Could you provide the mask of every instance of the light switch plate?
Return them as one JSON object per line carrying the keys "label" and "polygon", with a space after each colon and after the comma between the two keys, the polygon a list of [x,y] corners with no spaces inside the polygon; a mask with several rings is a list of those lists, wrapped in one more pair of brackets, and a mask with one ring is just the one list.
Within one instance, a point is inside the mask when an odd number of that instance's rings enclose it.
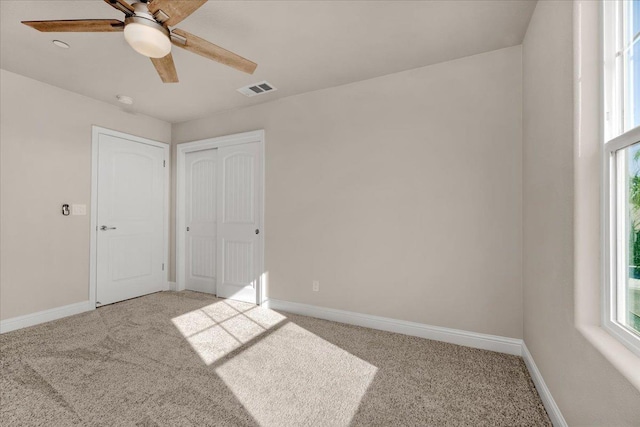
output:
{"label": "light switch plate", "polygon": [[85,215],[87,214],[86,209],[86,205],[82,204],[72,204],[71,207],[71,214],[74,215]]}

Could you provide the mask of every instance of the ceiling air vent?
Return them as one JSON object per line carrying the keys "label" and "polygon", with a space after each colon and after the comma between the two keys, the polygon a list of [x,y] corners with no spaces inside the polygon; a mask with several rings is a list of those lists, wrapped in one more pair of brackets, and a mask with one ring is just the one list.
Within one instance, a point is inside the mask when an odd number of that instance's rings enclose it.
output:
{"label": "ceiling air vent", "polygon": [[277,90],[275,87],[266,81],[262,81],[257,83],[249,85],[236,90],[244,95],[248,97],[252,97],[254,96],[263,94]]}

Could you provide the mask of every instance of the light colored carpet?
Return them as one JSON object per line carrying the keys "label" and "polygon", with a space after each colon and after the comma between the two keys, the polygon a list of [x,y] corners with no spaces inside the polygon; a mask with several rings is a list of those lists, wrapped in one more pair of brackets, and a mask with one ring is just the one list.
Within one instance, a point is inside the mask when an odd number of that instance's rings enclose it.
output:
{"label": "light colored carpet", "polygon": [[188,291],[159,293],[111,305],[89,312],[0,336],[0,425],[5,426],[28,425],[56,426],[79,425],[132,426],[498,426],[547,426],[551,425],[521,358],[512,356],[289,314]]}

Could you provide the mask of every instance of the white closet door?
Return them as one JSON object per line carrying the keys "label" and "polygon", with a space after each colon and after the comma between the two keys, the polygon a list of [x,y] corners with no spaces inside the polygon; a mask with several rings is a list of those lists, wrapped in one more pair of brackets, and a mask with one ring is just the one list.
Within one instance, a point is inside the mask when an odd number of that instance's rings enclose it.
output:
{"label": "white closet door", "polygon": [[217,176],[216,149],[202,150],[185,154],[186,200],[186,257],[185,261],[186,271],[185,289],[216,294],[216,266],[217,188],[216,184]]}
{"label": "white closet door", "polygon": [[260,151],[258,142],[235,145],[218,148],[218,193],[219,197],[218,210],[218,261],[219,279],[217,289],[218,296],[256,303],[258,280],[261,272],[257,271],[259,251],[259,189],[261,173]]}
{"label": "white closet door", "polygon": [[163,290],[166,283],[164,268],[164,235],[165,187],[164,149],[158,147],[108,135],[100,134],[98,144],[97,248],[96,270],[97,286],[97,303],[107,304]]}

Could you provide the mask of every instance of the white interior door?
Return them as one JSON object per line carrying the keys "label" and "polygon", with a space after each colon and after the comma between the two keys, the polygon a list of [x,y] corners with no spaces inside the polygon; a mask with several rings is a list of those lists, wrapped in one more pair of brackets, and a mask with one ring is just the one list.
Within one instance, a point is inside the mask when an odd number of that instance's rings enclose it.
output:
{"label": "white interior door", "polygon": [[185,249],[185,288],[191,290],[216,294],[216,261],[217,196],[217,149],[201,150],[185,154],[185,203],[186,228]]}
{"label": "white interior door", "polygon": [[218,242],[217,259],[219,278],[217,289],[217,296],[257,303],[257,289],[260,272],[258,270],[260,252],[259,241],[261,175],[260,151],[258,142],[252,142],[236,145],[224,146],[218,149]]}
{"label": "white interior door", "polygon": [[97,223],[96,265],[97,303],[107,304],[162,290],[166,283],[164,267],[165,234],[164,230],[165,200],[165,149],[159,147],[101,133],[98,142]]}

